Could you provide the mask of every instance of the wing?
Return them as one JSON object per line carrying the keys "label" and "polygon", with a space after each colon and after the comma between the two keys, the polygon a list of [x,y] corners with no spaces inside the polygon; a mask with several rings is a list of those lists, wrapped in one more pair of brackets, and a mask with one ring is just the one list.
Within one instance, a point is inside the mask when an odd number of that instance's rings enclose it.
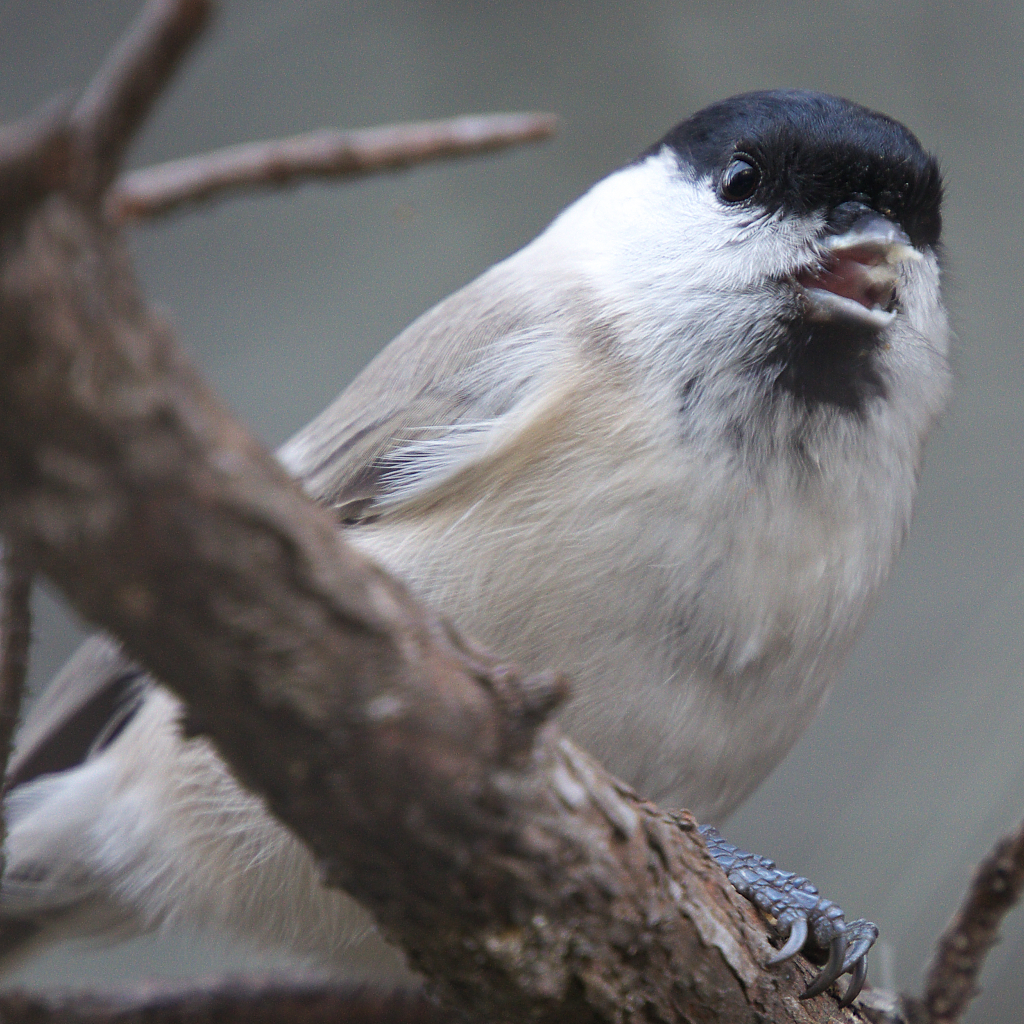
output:
{"label": "wing", "polygon": [[[419,496],[484,457],[526,424],[551,390],[544,383],[564,361],[568,345],[564,309],[573,307],[550,281],[536,287],[537,261],[526,258],[529,248],[492,270],[424,315],[387,347],[328,409],[282,448],[279,458],[315,498],[336,508],[341,520],[356,521],[393,514],[407,500]],[[95,849],[94,823],[110,812],[110,793],[118,792],[106,748],[126,729],[134,729],[146,716],[146,700],[161,690],[109,640],[96,636],[87,641],[32,707],[18,737],[7,780],[8,861],[0,892],[0,960],[7,961],[56,935],[138,930],[132,905],[110,889],[104,851]]]}
{"label": "wing", "polygon": [[565,354],[563,315],[550,299],[555,288],[525,288],[523,260],[529,248],[495,267],[421,317],[379,354],[332,405],[280,449],[278,457],[314,498],[336,508],[341,521],[352,522],[383,516],[409,498],[420,495],[488,452],[510,418],[521,418],[523,407],[531,404]]}
{"label": "wing", "polygon": [[76,803],[61,799],[74,789],[74,772],[107,747],[135,715],[150,685],[144,672],[125,657],[114,642],[95,635],[85,642],[31,707],[18,735],[7,773],[4,812],[7,829],[4,876],[0,888],[0,961],[5,969],[49,937],[63,934],[75,921],[83,931],[115,931],[125,926],[126,912],[107,896],[105,883],[81,862],[74,814],[67,813]]}
{"label": "wing", "polygon": [[63,771],[81,764],[91,752],[112,741],[138,707],[147,678],[143,670],[129,661],[115,643],[97,634],[84,642],[31,707],[19,731],[7,771],[6,786],[8,790],[47,774]]}

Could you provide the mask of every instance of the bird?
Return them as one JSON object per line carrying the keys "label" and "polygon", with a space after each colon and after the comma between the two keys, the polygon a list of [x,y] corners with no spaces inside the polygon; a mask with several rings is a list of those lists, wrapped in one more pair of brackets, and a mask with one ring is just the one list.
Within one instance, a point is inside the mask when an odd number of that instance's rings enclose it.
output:
{"label": "bird", "polygon": [[[851,101],[811,91],[773,90],[734,95],[695,113],[566,208],[537,238],[422,315],[375,358],[333,404],[279,449],[279,458],[311,497],[331,510],[345,539],[389,569],[467,634],[530,672],[553,668],[570,676],[573,694],[558,714],[567,733],[642,795],[716,826],[745,799],[788,752],[822,705],[882,590],[909,529],[926,438],[948,402],[950,325],[942,294],[941,175],[937,162],[903,124]],[[0,893],[0,956],[6,962],[61,936],[130,934],[185,923],[224,930],[340,968],[362,943],[389,957],[368,916],[343,893],[323,887],[311,856],[234,777],[204,736],[185,735],[183,704],[104,636],[87,641],[27,714],[7,775],[5,867]],[[833,930],[827,982],[849,970],[858,989],[872,935],[850,944]],[[805,943],[808,921],[774,912],[791,929],[786,956]],[[711,827],[705,835],[721,863],[737,854]]]}

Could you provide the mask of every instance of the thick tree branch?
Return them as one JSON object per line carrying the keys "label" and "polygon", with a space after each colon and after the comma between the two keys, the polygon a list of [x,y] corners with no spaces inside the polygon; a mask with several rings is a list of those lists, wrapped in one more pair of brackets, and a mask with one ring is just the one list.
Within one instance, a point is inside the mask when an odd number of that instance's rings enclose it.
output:
{"label": "thick tree branch", "polygon": [[[312,849],[328,883],[343,885],[367,906],[447,1001],[486,1020],[834,1020],[831,997],[798,1003],[809,967],[791,964],[767,974],[763,925],[710,860],[689,819],[668,818],[610,777],[544,720],[565,689],[554,676],[523,680],[514,668],[468,647],[396,581],[343,544],[328,512],[311,504],[268,453],[232,418],[195,373],[137,291],[121,242],[77,177],[64,192],[22,194],[6,206],[0,242],[0,527],[30,562],[53,578],[84,616],[108,629],[185,699],[196,724],[211,735],[235,770]],[[132,124],[127,114],[94,115],[96,137],[80,151],[95,154],[96,167],[77,168],[102,180]],[[45,167],[49,133],[41,133],[36,158]],[[142,101],[117,100],[111,110],[138,109]],[[119,96],[125,89],[93,87],[93,94]],[[31,157],[19,152],[19,174],[31,169]]]}
{"label": "thick tree branch", "polygon": [[72,121],[78,145],[83,150],[75,181],[79,194],[97,197],[106,189],[119,169],[126,149],[183,58],[206,26],[213,8],[212,0],[151,0],[136,23],[113,50],[74,108]]}
{"label": "thick tree branch", "polygon": [[201,384],[139,300],[118,243],[94,216],[56,196],[31,213],[0,267],[0,523],[85,613],[124,639],[130,651],[179,691],[236,768],[313,847],[329,876],[363,899],[451,998],[494,1018],[618,1019],[635,1002],[669,1021],[686,1007],[726,1006],[728,1020],[754,1019],[750,999],[785,1009],[782,987],[757,969],[762,943],[747,951],[741,938],[749,910],[726,899],[700,843],[612,781],[539,720],[559,691],[553,679],[520,682],[514,671],[464,649],[395,582],[339,543],[328,513],[313,507]]}
{"label": "thick tree branch", "polygon": [[[31,634],[31,613],[30,609],[31,573],[27,565],[16,549],[8,546],[3,548],[0,569],[0,762],[5,772],[18,720],[27,672]],[[0,820],[0,845],[2,845],[3,827]]]}
{"label": "thick tree branch", "polygon": [[401,584],[343,545],[326,510],[315,507],[204,386],[137,294],[121,245],[95,213],[58,194],[37,205],[6,238],[0,268],[0,526],[86,615],[122,639],[130,652],[180,693],[236,770],[313,849],[330,881],[345,887],[367,905],[449,1002],[491,1020],[824,1020],[835,1006],[829,997],[799,1004],[799,967],[765,974],[763,929],[750,907],[734,895],[686,820],[682,828],[616,782],[542,720],[562,692],[556,678],[521,679],[514,669],[469,649],[411,599]]}
{"label": "thick tree branch", "polygon": [[285,138],[235,146],[194,157],[170,162],[129,173],[117,182],[107,198],[107,215],[122,223],[167,214],[182,205],[207,201],[234,192],[284,186],[315,178],[353,177],[401,169],[421,163],[482,153],[549,138],[557,129],[557,117],[544,113],[512,113],[472,116],[351,131],[326,130]]}

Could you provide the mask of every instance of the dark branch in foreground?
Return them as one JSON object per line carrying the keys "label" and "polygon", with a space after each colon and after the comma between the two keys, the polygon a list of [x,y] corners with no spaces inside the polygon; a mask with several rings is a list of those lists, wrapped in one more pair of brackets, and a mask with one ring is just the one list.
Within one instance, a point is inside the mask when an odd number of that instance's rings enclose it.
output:
{"label": "dark branch in foreground", "polygon": [[116,183],[107,199],[106,210],[115,221],[130,222],[169,213],[181,205],[202,202],[233,192],[286,186],[307,179],[353,177],[406,168],[420,163],[468,156],[550,138],[557,129],[557,117],[544,113],[511,113],[473,116],[349,131],[325,130],[287,138],[240,145],[127,173]]}
{"label": "dark branch in foreground", "polygon": [[[28,667],[31,627],[30,597],[31,593],[31,572],[25,561],[13,547],[7,546],[3,549],[0,585],[0,763],[5,773],[18,720]],[[0,821],[0,842],[2,842],[2,821]]]}

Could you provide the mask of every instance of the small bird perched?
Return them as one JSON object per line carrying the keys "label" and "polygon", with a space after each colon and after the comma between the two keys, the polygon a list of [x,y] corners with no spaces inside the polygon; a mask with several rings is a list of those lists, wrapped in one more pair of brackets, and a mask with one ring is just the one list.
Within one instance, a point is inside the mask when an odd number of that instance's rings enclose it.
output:
{"label": "small bird perched", "polygon": [[[906,127],[856,104],[811,92],[775,91],[739,95],[697,113],[570,206],[537,239],[422,316],[377,357],[331,407],[283,447],[279,457],[314,497],[336,511],[340,530],[470,634],[527,670],[560,669],[574,681],[561,721],[572,736],[644,795],[716,822],[752,792],[814,717],[878,596],[908,529],[925,439],[947,399],[949,330],[940,290],[941,181],[937,165]],[[345,895],[320,886],[311,856],[234,779],[204,738],[183,738],[180,702],[101,637],[83,647],[28,714],[9,773],[7,865],[0,893],[0,947],[9,953],[60,935],[139,931],[178,921],[217,926],[339,963],[366,920]],[[846,925],[837,909],[797,885],[779,905],[758,897],[757,880],[790,881],[767,861],[744,856],[708,830],[710,850],[778,921],[790,956],[810,937],[831,951],[817,991],[849,969],[859,989],[873,925]]]}

